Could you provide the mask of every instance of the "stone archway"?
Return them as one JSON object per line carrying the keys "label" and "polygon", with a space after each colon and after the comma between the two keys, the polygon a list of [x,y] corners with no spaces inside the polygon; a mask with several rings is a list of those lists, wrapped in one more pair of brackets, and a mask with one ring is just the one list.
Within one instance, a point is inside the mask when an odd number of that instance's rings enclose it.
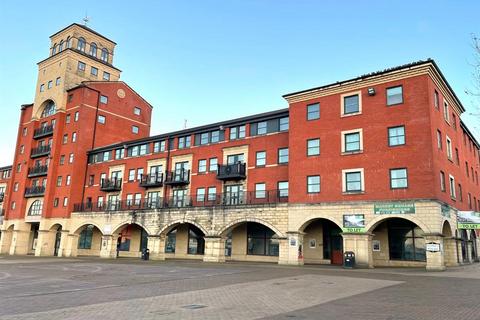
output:
{"label": "stone archway", "polygon": [[164,258],[169,259],[194,259],[198,260],[204,259],[204,257],[206,246],[206,239],[207,231],[199,224],[193,221],[179,220],[170,223],[162,228],[159,234],[162,241],[159,243],[160,249],[164,254]]}
{"label": "stone archway", "polygon": [[14,228],[14,224],[12,224],[8,226],[3,230],[2,229],[0,240],[0,254],[8,254],[10,251],[10,246],[11,248],[13,234]]}
{"label": "stone archway", "polygon": [[77,228],[73,233],[69,235],[69,248],[73,254],[70,256],[101,256],[101,252],[103,249],[103,234],[101,230],[97,225],[90,223],[85,223]]}
{"label": "stone archway", "polygon": [[302,250],[304,263],[311,264],[324,264],[343,265],[343,243],[344,241],[341,226],[331,219],[323,218],[314,218],[303,223],[299,230],[303,235],[303,246]]}
{"label": "stone archway", "polygon": [[143,251],[148,248],[148,238],[149,234],[145,227],[137,223],[124,223],[115,228],[111,235],[112,245],[115,244],[114,248],[115,248],[117,257],[141,257]]}
{"label": "stone archway", "polygon": [[442,227],[443,244],[444,260],[446,266],[454,266],[458,265],[457,248],[456,241],[455,236],[454,238],[455,233],[452,229],[450,222],[448,220],[444,220]]}

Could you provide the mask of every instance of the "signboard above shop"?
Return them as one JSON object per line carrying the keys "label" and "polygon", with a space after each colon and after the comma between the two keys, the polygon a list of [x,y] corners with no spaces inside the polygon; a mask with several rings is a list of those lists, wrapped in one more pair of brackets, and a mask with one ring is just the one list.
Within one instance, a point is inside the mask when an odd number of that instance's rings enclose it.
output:
{"label": "signboard above shop", "polygon": [[347,214],[343,215],[343,232],[354,233],[364,233],[365,231],[365,215],[363,214]]}
{"label": "signboard above shop", "polygon": [[393,202],[375,203],[374,206],[374,214],[380,215],[383,214],[414,214],[415,212],[415,203],[413,202],[407,202],[403,201],[405,202]]}
{"label": "signboard above shop", "polygon": [[480,229],[480,212],[468,211],[458,211],[457,214],[457,225],[458,229]]}

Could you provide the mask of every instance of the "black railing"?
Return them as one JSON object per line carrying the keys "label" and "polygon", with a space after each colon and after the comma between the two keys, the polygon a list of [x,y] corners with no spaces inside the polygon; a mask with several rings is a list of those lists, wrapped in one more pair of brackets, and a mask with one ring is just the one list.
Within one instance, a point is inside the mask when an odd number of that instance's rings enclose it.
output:
{"label": "black railing", "polygon": [[238,162],[234,164],[220,165],[218,166],[217,177],[217,179],[222,180],[241,180],[246,178],[246,164],[241,162]]}
{"label": "black railing", "polygon": [[1,204],[4,200],[5,194],[4,193],[0,193],[0,202]]}
{"label": "black railing", "polygon": [[163,182],[167,185],[171,185],[173,186],[184,185],[189,184],[190,174],[190,170],[181,169],[171,172],[166,172],[165,182]]}
{"label": "black railing", "polygon": [[45,145],[41,146],[31,149],[31,158],[39,157],[44,156],[49,154],[51,150],[51,146],[49,145]]}
{"label": "black railing", "polygon": [[142,173],[141,177],[140,186],[143,187],[147,188],[152,187],[161,187],[163,184],[163,173],[158,173],[154,174],[150,174],[144,175]]}
{"label": "black railing", "polygon": [[120,191],[122,188],[122,179],[120,178],[114,178],[110,179],[106,178],[101,180],[100,189],[107,192]]}
{"label": "black railing", "polygon": [[34,130],[34,133],[33,138],[35,139],[51,135],[53,134],[54,126],[52,125],[45,125],[47,126],[43,126]]}
{"label": "black railing", "polygon": [[32,197],[43,196],[45,192],[45,187],[43,186],[34,186],[32,187],[27,187],[25,190],[25,197]]}
{"label": "black railing", "polygon": [[40,176],[47,175],[48,170],[48,166],[46,165],[42,165],[38,166],[35,166],[28,169],[28,177],[35,177]]}
{"label": "black railing", "polygon": [[272,190],[270,191],[258,191],[212,194],[208,195],[204,194],[200,194],[187,196],[171,196],[167,198],[146,199],[134,200],[122,200],[110,202],[94,203],[90,202],[74,205],[74,211],[79,212],[116,211],[150,210],[161,209],[188,208],[196,207],[233,206],[256,205],[267,205],[271,204],[284,203],[288,202],[287,190]]}

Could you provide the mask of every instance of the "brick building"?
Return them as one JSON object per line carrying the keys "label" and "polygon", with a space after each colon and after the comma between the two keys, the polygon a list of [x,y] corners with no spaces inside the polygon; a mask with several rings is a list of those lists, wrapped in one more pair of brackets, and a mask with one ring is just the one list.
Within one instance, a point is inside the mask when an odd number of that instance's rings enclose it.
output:
{"label": "brick building", "polygon": [[5,180],[4,218],[0,243],[0,253],[68,256],[91,255],[106,257],[139,256],[141,251],[148,248],[153,259],[182,258],[218,262],[229,260],[266,261],[288,264],[318,263],[341,265],[344,251],[355,251],[358,265],[366,266],[425,266],[431,270],[474,261],[479,257],[477,235],[473,229],[458,228],[456,213],[480,211],[480,192],[478,173],[480,166],[480,146],[460,118],[464,108],[433,60],[422,61],[303,91],[284,95],[289,108],[154,136],[150,135],[152,106],[120,79],[120,70],[113,66],[114,42],[83,25],[73,24],[51,36],[50,57],[39,63],[39,76],[34,104],[22,106],[15,156],[11,176]]}

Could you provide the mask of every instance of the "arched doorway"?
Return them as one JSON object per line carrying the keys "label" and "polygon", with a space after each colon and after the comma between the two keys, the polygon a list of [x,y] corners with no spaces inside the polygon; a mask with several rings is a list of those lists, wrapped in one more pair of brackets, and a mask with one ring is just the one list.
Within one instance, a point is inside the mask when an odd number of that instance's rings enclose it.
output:
{"label": "arched doorway", "polygon": [[459,262],[464,263],[469,263],[468,250],[468,234],[467,230],[463,229],[459,229],[458,232],[459,239],[460,245],[460,249]]}
{"label": "arched doorway", "polygon": [[146,230],[141,226],[137,224],[126,224],[117,229],[117,231],[113,233],[117,240],[117,257],[140,257],[143,250],[147,249],[148,245],[148,234]]}
{"label": "arched doorway", "polygon": [[78,234],[77,254],[80,256],[100,256],[100,254],[102,243],[102,233],[98,227],[92,224],[86,224],[78,229],[75,233]]}
{"label": "arched doorway", "polygon": [[8,254],[10,251],[14,228],[14,224],[12,224],[3,231],[2,230],[0,241],[0,254]]}
{"label": "arched doorway", "polygon": [[60,225],[56,226],[54,226],[54,230],[56,229],[55,233],[54,248],[54,256],[59,256],[61,242],[62,230],[62,226]]}
{"label": "arched doorway", "polygon": [[426,265],[426,256],[424,232],[420,227],[410,220],[401,218],[386,218],[378,223],[373,230],[373,237],[372,241],[374,266],[422,266]]}
{"label": "arched doorway", "polygon": [[205,248],[205,233],[196,225],[189,223],[176,223],[163,232],[166,233],[165,240],[165,258],[188,259],[203,259]]}
{"label": "arched doorway", "polygon": [[444,260],[446,266],[454,266],[458,264],[456,241],[449,221],[445,220],[442,228],[443,242]]}
{"label": "arched doorway", "polygon": [[343,265],[343,244],[342,229],[335,223],[327,219],[319,218],[310,221],[304,225],[301,231],[303,231],[303,251],[304,263],[309,264],[322,264]]}

